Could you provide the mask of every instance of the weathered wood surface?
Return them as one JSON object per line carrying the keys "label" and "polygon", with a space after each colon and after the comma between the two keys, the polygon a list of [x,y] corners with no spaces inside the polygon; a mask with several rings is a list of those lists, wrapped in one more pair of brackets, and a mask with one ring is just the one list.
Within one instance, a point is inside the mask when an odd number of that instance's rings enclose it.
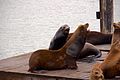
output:
{"label": "weathered wood surface", "polygon": [[[104,60],[107,54],[107,53],[104,52],[101,58],[99,58],[95,60],[91,59],[93,58],[88,58],[86,61],[85,59],[77,61],[78,69],[76,70],[58,70],[50,71],[44,70],[40,71],[37,73],[31,73],[27,71],[29,67],[28,66],[28,61],[31,54],[31,53],[18,56],[6,59],[0,61],[0,80],[57,80],[55,79],[60,80],[77,80],[77,79],[81,80],[85,80],[89,78],[89,75],[93,65],[94,64],[97,62],[100,62]],[[97,46],[98,48],[103,49],[110,49],[110,45],[101,45]]]}
{"label": "weathered wood surface", "polygon": [[113,0],[99,0],[100,6],[100,28],[101,32],[106,33],[111,33],[112,31],[113,15]]}

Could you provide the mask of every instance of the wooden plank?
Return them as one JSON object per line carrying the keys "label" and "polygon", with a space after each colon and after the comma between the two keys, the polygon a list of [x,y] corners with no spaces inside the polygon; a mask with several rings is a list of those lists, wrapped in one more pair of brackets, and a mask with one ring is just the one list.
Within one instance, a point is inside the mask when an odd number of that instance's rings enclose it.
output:
{"label": "wooden plank", "polygon": [[[5,79],[4,79],[3,78],[2,76],[0,76],[0,80],[2,78],[3,80],[8,80],[9,79],[9,75],[7,74],[11,74],[10,73],[14,75],[14,73],[18,73],[20,74],[12,77],[12,78],[18,76],[18,78],[20,78],[19,75],[23,74],[26,74],[23,76],[28,75],[26,76],[32,75],[32,76],[36,75],[40,75],[40,78],[46,76],[44,77],[52,78],[67,79],[73,79],[71,80],[78,79],[83,79],[81,78],[85,79],[86,78],[87,80],[88,76],[89,75],[83,74],[82,73],[84,72],[88,72],[91,66],[88,65],[90,64],[85,63],[77,62],[78,65],[78,69],[76,70],[58,70],[50,71],[46,71],[42,70],[44,71],[39,71],[39,73],[31,73],[27,72],[28,68],[28,61],[29,57],[31,54],[32,53],[23,55],[15,57],[14,57],[7,59],[1,60],[0,63],[0,74],[1,74],[5,75],[5,72],[7,77],[8,75],[8,78],[5,77]],[[33,78],[33,80],[34,80],[34,76]],[[23,77],[22,80],[24,80]],[[82,69],[85,68],[87,69]],[[93,64],[92,62],[91,64]]]}
{"label": "wooden plank", "polygon": [[[81,80],[87,80],[89,79],[89,75],[93,65],[94,64],[97,62],[100,62],[104,60],[107,54],[108,53],[103,53],[102,57],[97,59],[93,60],[90,58],[85,59],[87,60],[82,59],[84,60],[77,61],[77,63],[78,69],[76,70],[71,70],[67,69],[66,71],[66,69],[60,70],[46,71],[48,70],[42,70],[37,73],[31,73],[27,71],[29,67],[28,66],[28,61],[31,54],[30,52],[29,54],[25,54],[23,55],[10,58],[2,60],[0,60],[0,80],[44,80],[42,79],[47,80],[57,80],[55,79],[60,80],[78,80],[76,79]],[[105,47],[101,45],[102,46],[98,46],[98,48],[110,48],[110,45],[105,45]]]}
{"label": "wooden plank", "polygon": [[112,31],[113,15],[113,0],[99,0],[100,4],[100,28],[101,32],[106,33],[111,33]]}

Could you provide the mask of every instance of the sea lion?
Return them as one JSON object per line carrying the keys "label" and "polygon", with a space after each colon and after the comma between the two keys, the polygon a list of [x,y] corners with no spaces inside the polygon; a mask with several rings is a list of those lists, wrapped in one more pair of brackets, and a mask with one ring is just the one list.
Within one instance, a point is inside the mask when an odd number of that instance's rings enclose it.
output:
{"label": "sea lion", "polygon": [[65,68],[72,69],[77,69],[77,67],[75,59],[71,56],[66,54],[66,50],[71,44],[72,43],[76,40],[78,36],[82,36],[82,40],[85,40],[86,39],[87,29],[89,25],[87,22],[85,25],[81,25],[76,29],[74,33],[71,37],[65,44],[63,47],[57,50],[50,50],[44,49],[38,50],[32,53],[32,54],[29,60],[29,70],[27,70],[31,72],[35,72],[35,70],[39,69],[39,70],[43,69],[48,70],[61,69]]}
{"label": "sea lion", "polygon": [[94,71],[95,73],[96,69],[97,68],[102,71],[102,72],[104,76],[104,78],[114,78],[116,76],[120,75],[120,25],[119,25],[116,23],[114,23],[113,26],[114,26],[114,30],[112,42],[110,51],[108,55],[105,60],[101,63],[98,64],[98,67],[94,66],[96,67],[93,67],[91,74],[90,78],[91,77],[97,76],[98,75],[93,75],[92,72]]}
{"label": "sea lion", "polygon": [[66,40],[68,36],[70,28],[69,26],[65,24],[66,25],[61,26],[57,31],[53,38],[52,39],[50,43],[49,50],[56,50],[61,48],[66,42]]}
{"label": "sea lion", "polygon": [[[89,43],[85,43],[85,45],[83,49],[81,50],[80,50],[78,48],[81,46],[82,48],[83,46],[77,44],[77,45],[76,45],[75,41],[74,43],[71,43],[75,46],[71,46],[69,49],[70,52],[70,50],[73,51],[69,54],[76,57],[77,56],[78,58],[79,59],[85,58],[86,57],[90,55],[95,55],[96,59],[97,58],[101,57],[102,54],[100,50],[98,49],[93,45]],[[55,35],[51,41],[49,48],[51,50],[56,50],[60,48],[65,44],[68,34],[68,32],[66,32],[64,28],[66,28],[64,27],[68,25],[65,25],[63,26],[59,29],[58,30]],[[78,39],[78,40],[78,42],[76,43],[82,42],[80,41],[79,40],[80,40],[82,39]],[[77,51],[79,50],[79,53],[79,54],[80,55],[75,55],[78,54],[78,53]],[[77,48],[78,50],[76,50],[72,50]],[[70,49],[71,47],[72,49]],[[70,39],[70,36],[69,37]]]}
{"label": "sea lion", "polygon": [[79,52],[78,59],[81,59],[91,55],[94,55],[96,59],[97,58],[98,58],[102,56],[102,55],[101,51],[97,48],[95,48],[97,47],[93,45],[87,42],[86,42],[83,49]]}
{"label": "sea lion", "polygon": [[[89,33],[87,35],[86,42],[90,43],[94,45],[107,44],[111,44],[112,38],[112,34],[107,34],[95,31],[89,31]],[[73,33],[70,33],[68,36],[68,40],[70,37]]]}
{"label": "sea lion", "polygon": [[[120,48],[120,41],[118,41],[114,43],[111,48],[109,55],[107,57],[103,62],[103,63],[94,64],[98,66],[93,66],[93,68],[90,75],[91,80],[99,80],[95,78],[97,77],[98,78],[102,78],[103,79],[98,79],[100,80],[104,80],[102,77],[99,76],[102,76],[106,79],[114,78],[115,76],[119,76],[120,74],[120,49],[119,51]],[[94,73],[98,73],[99,74],[94,74]],[[118,45],[119,47],[117,47]]]}
{"label": "sea lion", "polygon": [[95,31],[90,31],[87,36],[87,42],[93,44],[94,45],[107,44],[111,44],[112,36],[112,34],[107,34]]}

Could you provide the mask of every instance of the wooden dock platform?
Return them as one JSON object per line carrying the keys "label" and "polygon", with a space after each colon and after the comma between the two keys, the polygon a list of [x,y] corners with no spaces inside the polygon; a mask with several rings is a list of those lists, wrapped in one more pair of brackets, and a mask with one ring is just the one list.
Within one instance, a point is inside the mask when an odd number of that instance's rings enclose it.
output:
{"label": "wooden dock platform", "polygon": [[[104,52],[101,58],[96,59],[95,61],[89,58],[88,57],[88,61],[81,60],[77,61],[78,69],[76,70],[72,70],[66,69],[68,70],[64,69],[66,70],[57,70],[51,71],[43,70],[38,72],[40,73],[31,73],[27,71],[29,67],[28,66],[28,61],[31,54],[31,53],[26,54],[22,55],[9,58],[1,60],[0,61],[0,80],[87,80],[89,79],[89,75],[93,65],[94,64],[97,62],[103,61],[105,58],[107,54],[107,52]],[[98,45],[100,46],[96,46],[100,49],[110,49],[110,45]]]}

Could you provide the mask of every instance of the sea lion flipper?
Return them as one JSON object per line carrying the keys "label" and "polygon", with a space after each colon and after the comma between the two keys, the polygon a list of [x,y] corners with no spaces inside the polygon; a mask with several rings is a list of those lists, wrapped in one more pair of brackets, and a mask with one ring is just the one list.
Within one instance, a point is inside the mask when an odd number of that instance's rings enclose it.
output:
{"label": "sea lion flipper", "polygon": [[84,39],[80,36],[75,40],[77,41],[75,41],[67,48],[66,52],[69,56],[70,55],[74,57],[77,57],[80,52],[82,49],[85,43],[85,39],[83,42],[82,39]]}
{"label": "sea lion flipper", "polygon": [[[87,33],[87,29],[89,25],[87,22],[84,26],[81,26],[79,32],[80,30],[80,34],[75,38],[77,39],[73,41],[75,42],[72,42],[70,46],[67,48],[66,53],[67,54],[71,56],[76,58],[77,59],[79,54],[83,48],[85,44],[86,40]],[[74,35],[75,34],[71,35],[74,36]]]}

